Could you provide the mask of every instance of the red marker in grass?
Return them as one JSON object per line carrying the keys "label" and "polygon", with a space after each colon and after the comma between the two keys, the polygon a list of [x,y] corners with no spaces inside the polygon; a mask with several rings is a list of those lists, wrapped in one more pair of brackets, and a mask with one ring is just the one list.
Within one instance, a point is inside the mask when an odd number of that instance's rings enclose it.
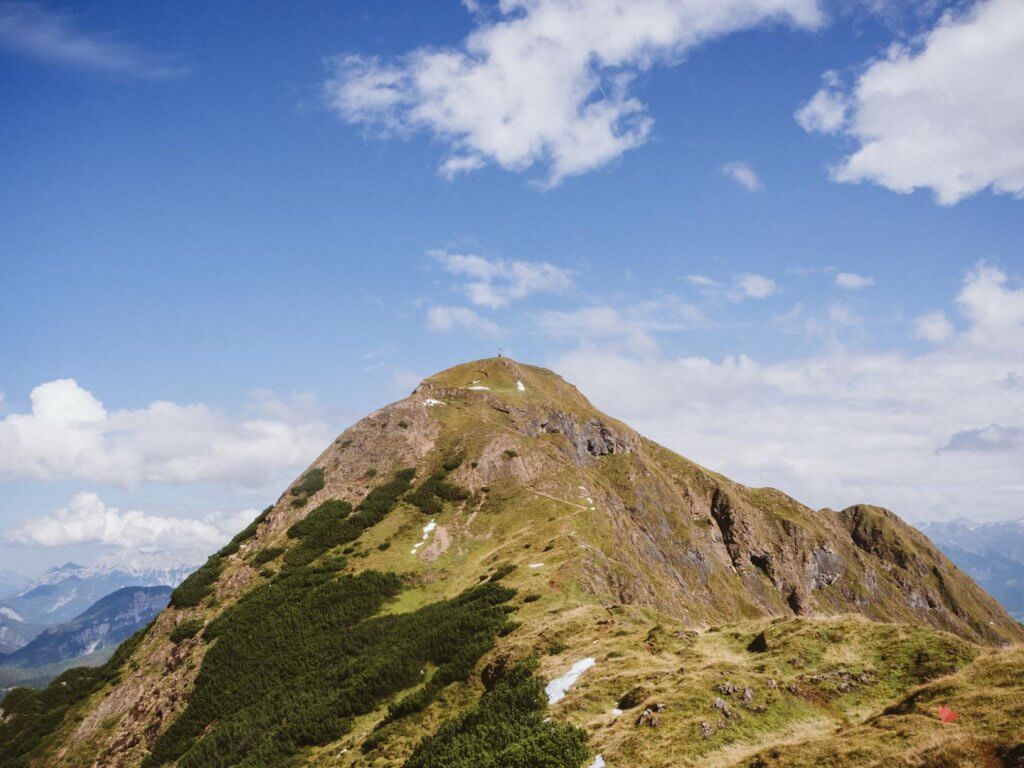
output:
{"label": "red marker in grass", "polygon": [[943,723],[953,723],[958,717],[958,713],[955,711],[944,706],[940,706],[938,710],[940,719]]}

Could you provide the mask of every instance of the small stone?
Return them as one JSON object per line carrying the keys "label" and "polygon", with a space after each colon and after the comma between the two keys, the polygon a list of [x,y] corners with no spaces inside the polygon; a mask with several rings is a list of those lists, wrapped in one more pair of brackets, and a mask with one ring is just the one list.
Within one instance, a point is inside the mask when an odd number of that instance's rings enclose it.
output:
{"label": "small stone", "polygon": [[748,687],[744,687],[742,697],[744,702],[748,704],[752,702],[754,697],[754,693],[752,689]]}
{"label": "small stone", "polygon": [[710,723],[706,721],[702,721],[700,724],[700,729],[702,738],[707,739],[713,736],[715,732],[714,727]]}

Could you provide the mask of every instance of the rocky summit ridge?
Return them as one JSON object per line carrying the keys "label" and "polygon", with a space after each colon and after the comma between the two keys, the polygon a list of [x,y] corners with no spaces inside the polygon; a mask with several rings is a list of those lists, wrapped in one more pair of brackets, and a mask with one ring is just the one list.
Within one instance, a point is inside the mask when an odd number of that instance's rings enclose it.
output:
{"label": "rocky summit ridge", "polygon": [[[776,489],[743,487],[668,450],[594,408],[576,388],[551,371],[498,357],[457,366],[425,379],[408,397],[372,413],[341,434],[257,520],[176,589],[171,605],[99,670],[59,681],[41,694],[16,691],[1,705],[0,766],[346,766],[583,768],[587,765],[787,765],[871,746],[864,762],[953,753],[933,716],[883,746],[849,735],[873,720],[897,730],[933,696],[945,696],[973,715],[969,741],[954,747],[971,759],[1014,760],[1013,716],[1024,715],[1024,692],[1003,678],[1024,671],[1024,629],[918,532],[887,510],[865,504],[838,511],[810,509]],[[946,694],[920,688],[956,675]]]}

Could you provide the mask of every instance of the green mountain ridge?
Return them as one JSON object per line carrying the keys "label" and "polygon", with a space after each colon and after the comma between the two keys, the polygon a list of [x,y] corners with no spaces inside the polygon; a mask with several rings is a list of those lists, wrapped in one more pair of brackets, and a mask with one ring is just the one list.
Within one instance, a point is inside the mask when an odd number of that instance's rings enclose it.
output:
{"label": "green mountain ridge", "polygon": [[[746,488],[664,449],[594,408],[574,387],[547,370],[498,357],[461,365],[426,379],[408,398],[374,412],[341,435],[261,517],[175,590],[170,606],[99,670],[68,672],[41,694],[15,690],[3,703],[0,718],[0,766],[350,766],[584,768],[600,757],[607,766],[774,765],[846,764],[913,765],[956,754],[954,765],[1009,765],[1023,737],[1014,724],[1024,721],[1024,628],[933,547],[927,538],[884,509],[863,504],[840,511],[809,509],[777,490]],[[544,696],[544,687],[578,665],[582,671],[561,700]],[[959,723],[947,728],[933,711],[936,700],[961,709]],[[856,753],[860,762],[830,762],[821,755]]]}

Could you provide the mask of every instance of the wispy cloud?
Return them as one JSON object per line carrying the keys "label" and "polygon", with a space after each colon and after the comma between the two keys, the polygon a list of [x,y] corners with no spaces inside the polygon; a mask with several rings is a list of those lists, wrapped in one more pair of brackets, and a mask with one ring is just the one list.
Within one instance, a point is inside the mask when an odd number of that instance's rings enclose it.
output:
{"label": "wispy cloud", "polygon": [[706,299],[717,302],[726,301],[733,303],[738,303],[748,299],[764,299],[779,292],[780,288],[777,282],[773,279],[763,275],[752,273],[742,273],[735,276],[728,282],[721,282],[705,275],[691,274],[686,276],[686,281],[696,287]]}
{"label": "wispy cloud", "polygon": [[0,0],[0,47],[19,52],[45,61],[95,70],[149,78],[173,77],[187,73],[190,68],[176,64],[168,58],[149,53],[134,44],[119,40],[109,33],[90,33],[80,29],[77,17],[49,10],[37,3],[12,0]]}
{"label": "wispy cloud", "polygon": [[571,288],[573,283],[571,272],[546,262],[533,262],[518,260],[489,259],[473,254],[454,253],[444,250],[433,250],[429,254],[439,262],[448,273],[463,280],[458,289],[466,293],[471,303],[491,309],[497,309],[537,293],[559,293]]}
{"label": "wispy cloud", "polygon": [[431,331],[444,333],[458,328],[473,331],[488,336],[496,336],[500,331],[499,325],[490,320],[483,317],[471,309],[464,307],[439,305],[430,307],[427,312],[426,328]]}
{"label": "wispy cloud", "polygon": [[630,352],[647,353],[655,351],[658,345],[655,335],[709,327],[712,323],[699,308],[674,296],[667,296],[619,307],[608,304],[595,305],[573,310],[551,310],[534,313],[534,320],[547,336],[563,338],[581,342],[598,341],[624,342]]}
{"label": "wispy cloud", "polygon": [[753,168],[745,162],[739,161],[734,161],[724,164],[721,168],[721,172],[744,188],[749,192],[755,192],[763,189],[763,184],[760,178]]}
{"label": "wispy cloud", "polygon": [[847,272],[840,272],[835,275],[835,282],[837,286],[850,290],[858,290],[875,285],[875,281],[873,277]]}

